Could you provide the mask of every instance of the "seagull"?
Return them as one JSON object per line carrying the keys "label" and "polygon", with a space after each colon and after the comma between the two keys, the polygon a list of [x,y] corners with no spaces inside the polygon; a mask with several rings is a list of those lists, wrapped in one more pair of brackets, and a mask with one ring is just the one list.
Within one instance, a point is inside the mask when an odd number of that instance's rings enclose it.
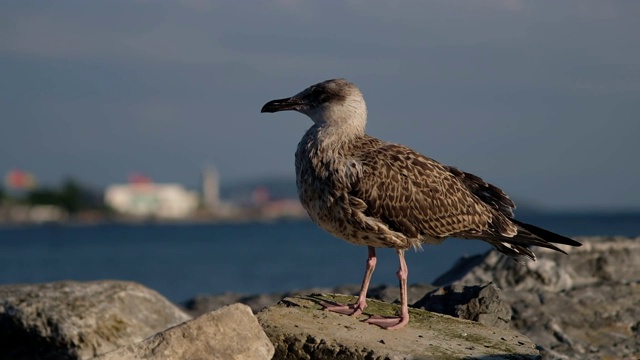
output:
{"label": "seagull", "polygon": [[408,248],[420,249],[423,244],[439,244],[449,237],[483,240],[510,257],[537,259],[529,247],[535,245],[566,253],[553,243],[580,247],[579,242],[544,229],[514,219],[515,204],[504,191],[477,176],[440,163],[405,146],[383,141],[365,134],[367,115],[366,103],[358,87],[345,79],[332,79],[311,86],[291,97],[269,101],[261,108],[261,114],[292,110],[308,116],[313,122],[300,141],[295,156],[296,182],[301,203],[315,223],[334,236],[354,244],[368,246],[365,274],[357,301],[353,304],[325,304],[326,310],[358,317],[367,306],[366,296],[372,274],[376,265],[376,248],[395,248],[400,265],[397,275],[399,280],[401,307],[399,316],[392,317],[372,316],[364,322],[386,329],[400,329],[409,322],[407,294],[408,271],[404,254]]}

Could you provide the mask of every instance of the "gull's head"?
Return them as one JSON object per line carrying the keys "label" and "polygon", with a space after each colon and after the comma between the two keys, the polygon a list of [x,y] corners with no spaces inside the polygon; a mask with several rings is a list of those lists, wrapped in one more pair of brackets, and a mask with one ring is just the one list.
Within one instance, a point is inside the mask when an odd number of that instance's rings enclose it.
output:
{"label": "gull's head", "polygon": [[367,113],[365,101],[358,87],[352,83],[344,79],[332,79],[311,86],[297,94],[291,97],[269,101],[262,107],[261,112],[275,113],[280,111],[293,110],[304,114],[311,118],[316,124],[343,125],[361,125],[363,131]]}

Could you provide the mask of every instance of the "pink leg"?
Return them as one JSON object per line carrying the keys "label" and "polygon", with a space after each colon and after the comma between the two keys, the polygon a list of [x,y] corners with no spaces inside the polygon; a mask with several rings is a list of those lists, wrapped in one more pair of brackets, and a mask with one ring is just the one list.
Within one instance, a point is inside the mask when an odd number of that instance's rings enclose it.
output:
{"label": "pink leg", "polygon": [[382,328],[391,330],[395,329],[399,329],[405,326],[409,320],[407,290],[408,269],[404,257],[404,250],[397,250],[400,262],[400,268],[397,274],[400,284],[401,308],[401,312],[400,317],[389,317],[373,316],[364,322],[371,324],[377,325]]}
{"label": "pink leg", "polygon": [[375,266],[377,261],[374,247],[368,246],[368,256],[366,264],[366,270],[361,289],[357,302],[349,305],[332,305],[324,304],[325,310],[326,310],[343,314],[355,316],[360,315],[367,306],[366,301],[366,295]]}

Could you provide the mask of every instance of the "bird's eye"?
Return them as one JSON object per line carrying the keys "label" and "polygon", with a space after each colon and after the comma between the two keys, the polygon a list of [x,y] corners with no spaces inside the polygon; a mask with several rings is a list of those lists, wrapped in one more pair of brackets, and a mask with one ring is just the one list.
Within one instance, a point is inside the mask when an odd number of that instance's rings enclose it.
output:
{"label": "bird's eye", "polygon": [[331,101],[332,98],[330,93],[323,89],[318,88],[314,88],[311,94],[311,96],[316,100],[318,104],[322,104]]}

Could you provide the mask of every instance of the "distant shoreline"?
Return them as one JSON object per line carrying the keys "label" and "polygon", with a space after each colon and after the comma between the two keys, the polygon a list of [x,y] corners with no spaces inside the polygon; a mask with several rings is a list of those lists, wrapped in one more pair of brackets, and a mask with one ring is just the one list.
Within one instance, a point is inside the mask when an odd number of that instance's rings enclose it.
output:
{"label": "distant shoreline", "polygon": [[[0,229],[13,228],[40,227],[84,227],[114,225],[149,226],[152,225],[178,225],[183,226],[200,225],[262,223],[273,223],[287,221],[311,221],[306,215],[304,216],[284,216],[280,217],[258,216],[244,216],[220,218],[190,218],[177,220],[169,219],[145,218],[146,219],[126,218],[94,218],[89,220],[75,219],[76,218],[52,222],[20,222],[6,221],[0,222]],[[560,211],[556,210],[544,211],[537,211],[526,210],[519,214],[516,214],[516,218],[522,220],[529,218],[544,218],[548,217],[559,218],[565,218],[590,217],[602,219],[611,218],[619,219],[624,217],[635,218],[640,217],[640,210],[580,210]]]}
{"label": "distant shoreline", "polygon": [[132,226],[151,226],[155,225],[162,226],[169,226],[173,225],[182,226],[205,225],[226,225],[256,223],[271,223],[291,221],[298,222],[312,221],[305,217],[282,217],[280,218],[248,218],[226,219],[211,219],[207,220],[197,219],[173,220],[155,219],[133,220],[114,220],[92,221],[76,221],[72,220],[53,222],[34,223],[4,222],[0,223],[0,229],[15,228],[44,227],[86,227],[115,225]]}

